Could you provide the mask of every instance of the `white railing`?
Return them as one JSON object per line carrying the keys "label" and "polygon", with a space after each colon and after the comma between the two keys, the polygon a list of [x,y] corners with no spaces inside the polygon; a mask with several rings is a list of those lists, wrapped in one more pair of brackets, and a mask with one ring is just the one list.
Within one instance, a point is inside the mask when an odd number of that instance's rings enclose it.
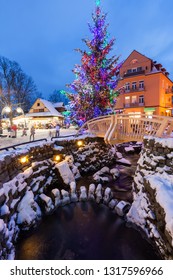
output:
{"label": "white railing", "polygon": [[169,137],[173,136],[173,118],[169,117],[159,116],[153,115],[152,118],[147,118],[145,114],[136,115],[132,114],[118,114],[116,115],[111,115],[103,116],[90,120],[83,125],[82,129],[87,128],[89,132],[99,137],[103,137],[106,143],[113,144],[122,142],[127,141],[142,141],[145,135],[149,135],[159,137]]}

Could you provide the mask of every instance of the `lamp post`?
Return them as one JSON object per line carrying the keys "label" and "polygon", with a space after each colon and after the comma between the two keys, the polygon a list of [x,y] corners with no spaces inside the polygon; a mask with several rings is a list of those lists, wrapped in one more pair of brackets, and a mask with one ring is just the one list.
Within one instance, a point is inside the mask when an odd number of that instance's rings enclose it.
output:
{"label": "lamp post", "polygon": [[[11,115],[10,122],[12,126],[12,111],[13,111],[11,106],[7,106],[9,105],[6,106],[2,109],[1,116],[5,115],[3,114],[8,114],[9,115],[10,114]],[[16,107],[18,108],[14,109],[19,115],[20,113],[23,114],[24,117],[24,112],[22,108],[20,107]],[[24,120],[25,124],[24,126],[26,127],[26,120],[25,122]],[[1,122],[0,124],[0,129],[1,127]],[[16,132],[15,133],[16,135]]]}

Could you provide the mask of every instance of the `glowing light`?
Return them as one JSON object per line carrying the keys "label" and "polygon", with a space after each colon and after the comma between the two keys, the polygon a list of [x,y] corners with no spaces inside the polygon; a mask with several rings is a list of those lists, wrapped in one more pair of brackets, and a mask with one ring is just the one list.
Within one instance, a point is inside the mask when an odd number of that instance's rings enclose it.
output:
{"label": "glowing light", "polygon": [[23,113],[23,112],[22,108],[19,107],[16,109],[17,113]]}
{"label": "glowing light", "polygon": [[77,141],[78,148],[79,147],[80,147],[84,145],[84,142],[81,140]]}
{"label": "glowing light", "polygon": [[27,163],[28,161],[28,157],[26,156],[24,156],[20,158],[20,163],[23,164]]}
{"label": "glowing light", "polygon": [[60,162],[62,160],[62,156],[60,155],[56,155],[54,158],[54,159],[56,162]]}
{"label": "glowing light", "polygon": [[96,0],[96,6],[99,6],[100,4],[100,0]]}
{"label": "glowing light", "polygon": [[11,111],[11,108],[7,106],[7,107],[4,108],[4,111],[8,113],[12,112]]}

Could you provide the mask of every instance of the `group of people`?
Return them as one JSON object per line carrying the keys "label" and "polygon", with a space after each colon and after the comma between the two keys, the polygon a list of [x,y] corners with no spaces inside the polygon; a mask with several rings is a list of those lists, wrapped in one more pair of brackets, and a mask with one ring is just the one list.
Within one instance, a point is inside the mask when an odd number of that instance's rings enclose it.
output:
{"label": "group of people", "polygon": [[[16,138],[17,136],[17,127],[14,123],[13,125],[8,127],[7,129],[9,134],[8,135],[9,137],[13,137]],[[57,123],[55,128],[53,132],[50,128],[49,133],[49,137],[59,137],[60,135],[60,130],[61,126]],[[34,141],[35,139],[35,133],[36,133],[34,125],[32,125],[29,131],[29,137],[30,141]],[[21,137],[26,136],[27,136],[27,128],[25,127],[24,126],[22,132]]]}

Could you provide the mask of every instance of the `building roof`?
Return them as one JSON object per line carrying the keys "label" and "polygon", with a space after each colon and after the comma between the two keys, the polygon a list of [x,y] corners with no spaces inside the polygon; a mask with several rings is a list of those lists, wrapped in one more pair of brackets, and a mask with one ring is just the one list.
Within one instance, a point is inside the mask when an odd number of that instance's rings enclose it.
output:
{"label": "building roof", "polygon": [[49,101],[40,98],[36,100],[34,104],[39,101],[43,103],[45,107],[49,110],[49,112],[45,112],[31,113],[26,114],[27,117],[42,116],[44,117],[49,116],[61,117],[64,118],[62,114],[55,109],[54,104]]}
{"label": "building roof", "polygon": [[53,103],[53,105],[55,108],[59,108],[64,107],[64,103],[62,102],[55,102],[57,103]]}

